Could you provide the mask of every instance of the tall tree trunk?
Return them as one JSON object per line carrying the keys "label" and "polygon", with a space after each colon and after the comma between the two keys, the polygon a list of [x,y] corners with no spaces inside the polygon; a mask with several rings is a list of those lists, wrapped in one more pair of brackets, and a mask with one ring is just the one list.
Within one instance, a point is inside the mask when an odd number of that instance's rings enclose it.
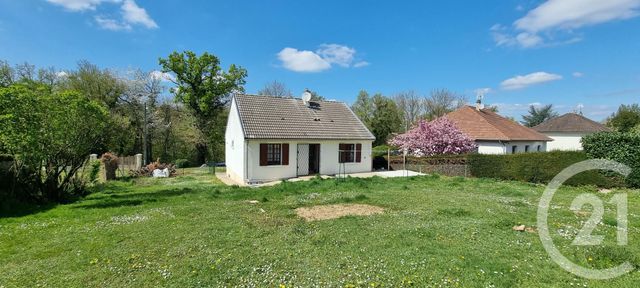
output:
{"label": "tall tree trunk", "polygon": [[207,159],[208,149],[207,144],[205,143],[198,143],[200,144],[196,144],[197,155],[197,159],[198,165],[205,164]]}

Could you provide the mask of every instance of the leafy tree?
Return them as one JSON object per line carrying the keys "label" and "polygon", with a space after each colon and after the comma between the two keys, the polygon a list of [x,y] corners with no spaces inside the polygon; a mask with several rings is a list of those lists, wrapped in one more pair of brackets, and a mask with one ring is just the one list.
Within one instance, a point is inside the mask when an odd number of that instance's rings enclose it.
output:
{"label": "leafy tree", "polygon": [[553,110],[553,104],[549,104],[538,108],[534,105],[530,105],[529,108],[528,115],[522,115],[523,120],[521,123],[525,126],[529,127],[533,127],[540,124],[545,121],[559,116],[558,113]]}
{"label": "leafy tree", "polygon": [[26,192],[37,200],[60,202],[82,191],[83,183],[76,175],[86,162],[87,157],[101,140],[108,123],[108,113],[102,105],[74,91],[50,92],[50,88],[40,84],[15,84],[5,88],[0,88],[0,140],[6,153],[14,157],[14,169],[18,182],[29,188]]}
{"label": "leafy tree", "polygon": [[474,151],[476,148],[475,142],[456,127],[454,123],[444,117],[441,117],[430,122],[423,120],[419,121],[415,127],[406,133],[398,135],[391,139],[390,144],[406,150],[414,156],[429,156],[449,154],[462,154]]}
{"label": "leafy tree", "polygon": [[425,113],[424,118],[431,120],[441,117],[448,113],[453,111],[465,105],[467,100],[463,97],[465,96],[458,95],[446,89],[438,89],[432,91],[429,96],[424,99],[424,111]]}
{"label": "leafy tree", "polygon": [[372,97],[373,109],[370,127],[371,131],[377,139],[374,142],[374,146],[385,144],[392,134],[398,132],[402,129],[402,112],[397,107],[394,101],[380,94],[377,94]]}
{"label": "leafy tree", "polygon": [[361,90],[358,95],[356,100],[351,108],[356,116],[369,128],[371,128],[371,120],[373,116],[373,105],[372,100],[367,91]]}
{"label": "leafy tree", "polygon": [[403,120],[405,131],[408,131],[411,126],[422,117],[423,110],[423,104],[419,96],[413,91],[405,91],[397,94],[394,98],[395,102],[398,107],[403,113]]}
{"label": "leafy tree", "polygon": [[215,56],[206,52],[199,56],[190,50],[180,53],[174,52],[166,58],[160,58],[159,63],[165,73],[169,72],[175,74],[171,79],[177,87],[172,90],[177,100],[183,103],[195,117],[197,126],[200,131],[205,137],[206,141],[196,144],[198,153],[197,162],[204,163],[210,151],[225,140],[216,136],[216,125],[224,125],[217,116],[224,110],[232,93],[245,91],[243,87],[247,73],[245,69],[232,64],[225,73],[220,66],[220,60]]}
{"label": "leafy tree", "polygon": [[78,62],[77,70],[69,72],[62,86],[63,89],[74,90],[79,92],[89,98],[103,104],[109,109],[114,109],[127,88],[126,83],[117,77],[116,73],[107,69],[101,69],[96,65],[84,60]]}
{"label": "leafy tree", "polygon": [[608,126],[620,132],[629,132],[633,130],[633,128],[640,124],[640,107],[638,104],[626,105],[622,104],[618,109],[617,112],[613,113],[607,120],[606,122]]}
{"label": "leafy tree", "polygon": [[274,81],[267,84],[259,91],[258,92],[259,95],[264,95],[280,97],[293,97],[292,91],[288,89],[284,83],[278,81]]}

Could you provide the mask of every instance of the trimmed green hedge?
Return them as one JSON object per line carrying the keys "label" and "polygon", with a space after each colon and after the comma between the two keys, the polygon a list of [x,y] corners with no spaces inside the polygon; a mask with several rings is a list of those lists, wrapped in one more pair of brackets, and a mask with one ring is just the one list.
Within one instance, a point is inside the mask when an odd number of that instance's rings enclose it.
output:
{"label": "trimmed green hedge", "polygon": [[610,132],[599,132],[583,137],[582,142],[583,147],[587,155],[591,158],[598,159],[607,159],[617,161],[627,165],[634,170],[626,179],[627,185],[634,187],[640,187],[640,134],[632,133]]}
{"label": "trimmed green hedge", "polygon": [[[526,153],[502,155],[494,155],[472,154],[468,155],[467,162],[472,175],[476,177],[501,179],[506,180],[516,180],[535,183],[548,183],[560,172],[567,167],[578,162],[589,159],[587,153],[579,151],[551,151],[553,152],[535,153]],[[571,185],[594,185],[604,187],[622,186],[621,179],[613,177],[608,177],[597,171],[587,171],[574,176],[564,184]]]}

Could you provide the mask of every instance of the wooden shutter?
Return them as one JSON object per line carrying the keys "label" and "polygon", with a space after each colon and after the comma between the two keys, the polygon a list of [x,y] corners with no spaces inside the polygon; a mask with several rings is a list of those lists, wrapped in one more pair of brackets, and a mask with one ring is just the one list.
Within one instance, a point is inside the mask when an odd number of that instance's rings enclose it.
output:
{"label": "wooden shutter", "polygon": [[354,146],[356,146],[355,158],[355,162],[360,163],[361,161],[361,154],[362,144],[360,143],[358,143]]}
{"label": "wooden shutter", "polygon": [[259,154],[260,161],[259,159],[260,166],[267,166],[267,158],[268,144],[260,144],[260,156]]}
{"label": "wooden shutter", "polygon": [[283,143],[281,146],[281,153],[282,165],[289,165],[289,144],[287,143]]}

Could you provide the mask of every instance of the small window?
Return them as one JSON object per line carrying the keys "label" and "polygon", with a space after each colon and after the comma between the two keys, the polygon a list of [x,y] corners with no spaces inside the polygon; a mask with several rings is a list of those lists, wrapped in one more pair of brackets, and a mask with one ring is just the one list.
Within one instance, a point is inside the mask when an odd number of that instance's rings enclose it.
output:
{"label": "small window", "polygon": [[341,144],[339,145],[340,151],[340,163],[351,163],[355,162],[355,144]]}
{"label": "small window", "polygon": [[525,152],[529,152],[530,145],[529,147],[529,145],[525,145]]}
{"label": "small window", "polygon": [[537,145],[537,152],[540,152],[541,150],[541,145]]}
{"label": "small window", "polygon": [[512,154],[516,154],[517,152],[517,145],[513,145],[512,148]]}
{"label": "small window", "polygon": [[281,164],[282,156],[281,158],[282,153],[281,144],[268,144],[267,147],[267,165],[281,165]]}

